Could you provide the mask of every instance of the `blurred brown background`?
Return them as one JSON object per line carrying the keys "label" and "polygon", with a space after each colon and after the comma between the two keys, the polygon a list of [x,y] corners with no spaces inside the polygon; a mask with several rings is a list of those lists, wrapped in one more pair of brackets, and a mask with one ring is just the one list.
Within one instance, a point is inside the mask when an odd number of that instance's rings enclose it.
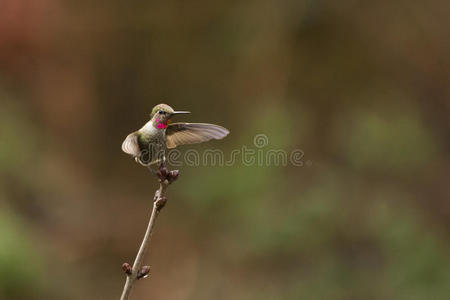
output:
{"label": "blurred brown background", "polygon": [[132,299],[446,299],[450,293],[450,184],[450,84],[450,26],[448,1],[317,1],[100,1],[0,0],[0,299],[118,299],[125,280],[120,264],[133,261],[148,219],[156,183],[148,172],[119,150],[124,137],[144,124],[153,105],[162,102],[194,113],[179,120],[216,123],[228,127],[232,134],[224,140],[179,149],[219,148],[228,153],[245,145],[252,146],[255,134],[267,134],[272,149],[302,149],[312,165],[299,167],[245,166],[238,162],[234,167],[181,167],[181,179],[169,189],[169,203],[160,217],[146,262],[152,266],[152,276],[137,285]]}

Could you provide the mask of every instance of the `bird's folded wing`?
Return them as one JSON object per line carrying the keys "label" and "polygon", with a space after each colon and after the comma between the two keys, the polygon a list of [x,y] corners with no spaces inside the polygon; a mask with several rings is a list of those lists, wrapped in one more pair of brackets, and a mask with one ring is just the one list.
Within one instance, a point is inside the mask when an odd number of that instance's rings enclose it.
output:
{"label": "bird's folded wing", "polygon": [[204,142],[213,139],[221,139],[228,135],[229,131],[224,127],[212,124],[202,123],[172,123],[166,130],[166,144],[167,148],[174,148],[179,145],[188,144],[194,144]]}
{"label": "bird's folded wing", "polygon": [[138,140],[138,135],[135,131],[134,133],[129,134],[124,141],[122,145],[122,151],[123,151],[128,154],[135,156],[139,156],[140,154],[140,152]]}

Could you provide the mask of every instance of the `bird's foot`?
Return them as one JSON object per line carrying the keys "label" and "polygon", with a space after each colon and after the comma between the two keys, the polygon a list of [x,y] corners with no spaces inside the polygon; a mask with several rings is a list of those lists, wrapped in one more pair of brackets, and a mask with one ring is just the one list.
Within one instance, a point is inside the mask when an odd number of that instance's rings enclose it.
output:
{"label": "bird's foot", "polygon": [[169,171],[166,167],[164,163],[161,163],[160,167],[159,168],[156,172],[156,175],[158,178],[160,180],[158,181],[167,185],[172,183],[173,182],[177,179],[179,175],[179,171],[177,170],[175,170]]}
{"label": "bird's foot", "polygon": [[157,174],[155,170],[154,169],[153,170],[151,166],[147,166],[148,170],[154,175],[157,176]]}

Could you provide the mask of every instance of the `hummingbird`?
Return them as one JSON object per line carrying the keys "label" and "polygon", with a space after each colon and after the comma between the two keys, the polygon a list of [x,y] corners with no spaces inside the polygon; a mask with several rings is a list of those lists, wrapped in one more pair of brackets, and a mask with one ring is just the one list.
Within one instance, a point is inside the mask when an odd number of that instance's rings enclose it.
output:
{"label": "hummingbird", "polygon": [[221,126],[207,123],[171,123],[171,118],[176,115],[181,114],[188,114],[191,112],[185,111],[176,111],[167,104],[158,104],[152,110],[149,121],[140,129],[128,135],[125,139],[122,145],[122,151],[134,157],[137,163],[147,167],[156,164],[165,162],[165,150],[174,148],[179,145],[190,144],[194,144],[208,141],[212,139],[221,139],[229,134],[229,130]]}

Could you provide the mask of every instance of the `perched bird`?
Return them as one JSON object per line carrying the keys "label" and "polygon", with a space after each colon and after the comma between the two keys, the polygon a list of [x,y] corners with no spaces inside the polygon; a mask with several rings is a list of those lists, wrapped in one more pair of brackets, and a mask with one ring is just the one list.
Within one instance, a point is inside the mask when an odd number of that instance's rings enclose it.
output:
{"label": "perched bird", "polygon": [[179,145],[201,143],[213,139],[221,139],[228,135],[229,131],[225,128],[217,125],[204,123],[171,123],[171,119],[174,115],[191,113],[186,111],[175,111],[169,106],[165,104],[159,104],[154,107],[150,115],[150,120],[140,129],[128,135],[121,146],[124,152],[133,156],[137,162],[144,166],[148,166],[164,162],[165,160],[165,152],[166,148],[174,148]]}

